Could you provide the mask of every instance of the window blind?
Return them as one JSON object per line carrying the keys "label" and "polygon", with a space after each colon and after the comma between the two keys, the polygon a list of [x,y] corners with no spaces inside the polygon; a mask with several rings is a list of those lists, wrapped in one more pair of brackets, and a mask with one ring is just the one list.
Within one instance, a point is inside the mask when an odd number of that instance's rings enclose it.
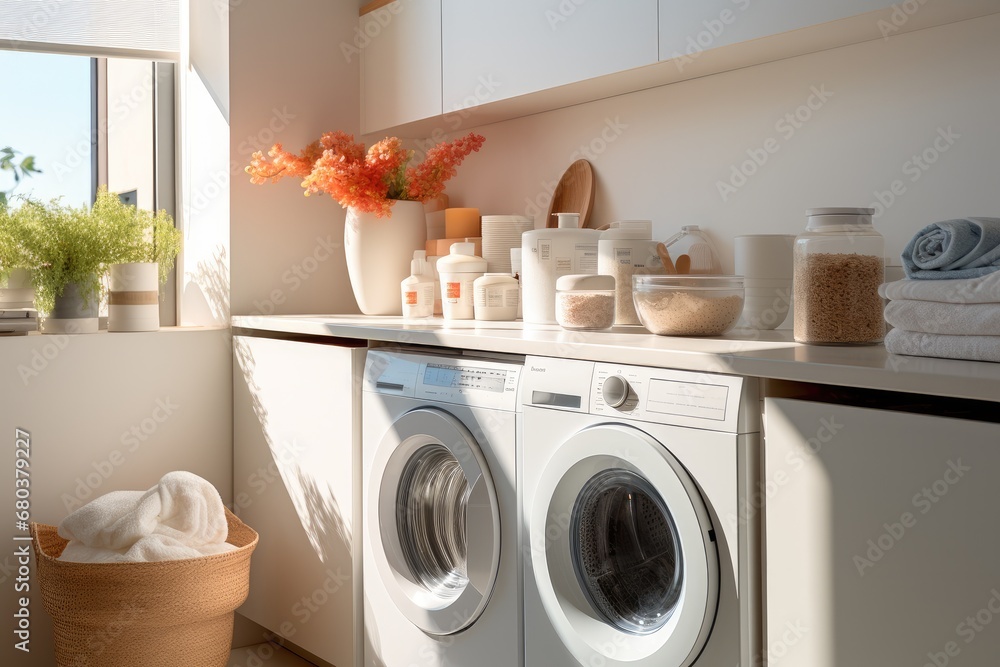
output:
{"label": "window blind", "polygon": [[38,51],[94,56],[139,57],[154,60],[177,60],[179,51],[180,0],[0,0],[0,49]]}

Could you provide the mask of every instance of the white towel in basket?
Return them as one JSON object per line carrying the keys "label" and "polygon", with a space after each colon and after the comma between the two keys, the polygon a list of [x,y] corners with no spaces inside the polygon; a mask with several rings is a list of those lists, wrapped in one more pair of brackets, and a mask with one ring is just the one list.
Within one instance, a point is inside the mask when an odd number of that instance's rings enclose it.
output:
{"label": "white towel in basket", "polygon": [[147,491],[114,491],[100,497],[75,511],[63,520],[58,530],[60,536],[70,541],[60,556],[61,560],[80,562],[135,562],[185,559],[229,551],[236,548],[226,542],[228,527],[222,501],[214,486],[202,478],[190,472],[176,471],[164,475],[158,484]]}

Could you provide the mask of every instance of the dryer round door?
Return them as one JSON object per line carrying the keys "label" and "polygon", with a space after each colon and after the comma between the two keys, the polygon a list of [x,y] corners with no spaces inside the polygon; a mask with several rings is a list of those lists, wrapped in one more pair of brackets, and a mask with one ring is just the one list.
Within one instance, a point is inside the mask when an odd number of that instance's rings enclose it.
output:
{"label": "dryer round door", "polygon": [[641,667],[687,667],[697,658],[706,643],[717,611],[719,583],[718,555],[710,518],[695,484],[665,446],[638,429],[606,423],[581,430],[559,446],[542,471],[532,505],[527,509],[530,528],[530,556],[537,589],[548,617],[564,645],[583,664]]}
{"label": "dryer round door", "polygon": [[461,422],[443,411],[421,407],[404,414],[390,426],[378,446],[370,476],[367,520],[377,571],[396,607],[413,624],[429,634],[446,635],[461,631],[476,621],[488,602],[497,575],[500,552],[500,516],[496,493],[486,462],[474,437]]}

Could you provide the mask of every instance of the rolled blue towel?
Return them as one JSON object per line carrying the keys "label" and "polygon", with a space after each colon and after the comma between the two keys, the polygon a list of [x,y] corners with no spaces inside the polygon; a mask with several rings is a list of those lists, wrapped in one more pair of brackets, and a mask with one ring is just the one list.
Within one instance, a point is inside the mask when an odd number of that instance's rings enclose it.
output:
{"label": "rolled blue towel", "polygon": [[971,217],[940,222],[928,225],[914,236],[906,246],[901,257],[906,277],[918,279],[962,279],[979,277],[1000,270],[1000,218]]}

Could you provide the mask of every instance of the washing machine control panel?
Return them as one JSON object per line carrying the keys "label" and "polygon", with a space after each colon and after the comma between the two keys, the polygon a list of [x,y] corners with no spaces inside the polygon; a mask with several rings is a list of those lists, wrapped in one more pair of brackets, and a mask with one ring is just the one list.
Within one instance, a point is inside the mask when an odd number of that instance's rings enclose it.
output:
{"label": "washing machine control panel", "polygon": [[736,424],[743,378],[642,367],[596,363],[591,388],[591,413],[655,422],[727,430]]}
{"label": "washing machine control panel", "polygon": [[366,363],[365,389],[372,392],[465,405],[515,411],[518,405],[518,387],[522,367],[517,364],[488,360],[458,358],[371,350]]}

